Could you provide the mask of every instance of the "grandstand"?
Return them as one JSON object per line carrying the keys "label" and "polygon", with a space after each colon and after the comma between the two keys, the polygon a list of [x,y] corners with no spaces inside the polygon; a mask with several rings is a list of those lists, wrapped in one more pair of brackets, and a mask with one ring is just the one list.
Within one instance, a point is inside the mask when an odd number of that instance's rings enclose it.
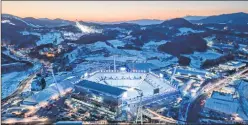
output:
{"label": "grandstand", "polygon": [[[81,86],[87,88],[89,82],[94,83],[94,88],[103,88],[103,85],[108,87],[110,89],[106,90],[101,89],[97,89],[98,92],[103,93],[110,93],[105,91],[113,91],[117,88],[121,90],[114,98],[118,99],[114,102],[119,102],[117,107],[122,109],[118,110],[119,111],[129,109],[129,113],[133,113],[135,116],[135,113],[140,104],[144,105],[153,102],[173,93],[177,91],[175,86],[171,85],[169,81],[165,80],[161,74],[159,75],[150,71],[140,70],[134,70],[130,71],[122,70],[101,70],[90,73],[85,73],[81,78],[82,81],[90,81],[85,84],[81,82]],[[142,95],[142,102],[140,102],[140,98]],[[103,94],[99,94],[100,96],[105,95]],[[102,97],[100,98],[104,98],[106,97]]]}

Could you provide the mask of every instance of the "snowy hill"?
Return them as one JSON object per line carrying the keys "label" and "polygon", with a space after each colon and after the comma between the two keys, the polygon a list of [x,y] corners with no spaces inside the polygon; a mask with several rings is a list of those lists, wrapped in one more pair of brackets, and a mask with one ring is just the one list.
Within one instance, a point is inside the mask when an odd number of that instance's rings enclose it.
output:
{"label": "snowy hill", "polygon": [[230,24],[243,25],[247,25],[248,23],[248,14],[246,13],[241,12],[239,13],[224,14],[220,15],[210,16],[206,18],[199,20],[193,22],[198,23],[202,23],[206,24],[210,23],[219,24]]}

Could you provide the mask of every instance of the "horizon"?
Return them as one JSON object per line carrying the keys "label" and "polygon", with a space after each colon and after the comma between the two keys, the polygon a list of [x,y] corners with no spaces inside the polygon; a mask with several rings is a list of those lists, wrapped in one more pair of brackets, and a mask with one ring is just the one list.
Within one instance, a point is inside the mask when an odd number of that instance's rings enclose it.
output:
{"label": "horizon", "polygon": [[247,5],[248,1],[239,1],[235,2],[221,1],[185,1],[181,2],[175,1],[157,1],[153,2],[149,1],[106,1],[102,2],[88,1],[73,1],[71,2],[65,1],[15,1],[2,1],[2,14],[4,13],[14,15],[22,18],[29,17],[37,18],[60,19],[74,21],[78,20],[82,21],[91,22],[105,22],[103,23],[126,21],[130,21],[143,19],[158,20],[166,20],[176,18],[181,18],[189,15],[192,16],[209,16],[241,12],[248,13],[248,8],[244,5]]}
{"label": "horizon", "polygon": [[[158,20],[162,21],[178,18],[183,18],[189,16],[197,16],[201,17],[201,15],[186,15],[182,17],[176,17],[168,19],[163,19],[165,20],[161,19],[149,19],[145,18],[139,19],[126,20],[114,21],[109,22],[101,21],[91,21],[77,20],[79,21],[87,22],[100,23],[113,23],[124,22],[131,21],[146,20]],[[28,18],[43,19],[54,20],[58,19],[62,20],[66,20],[67,19],[60,18],[50,19],[52,18],[42,17],[38,18],[32,17],[21,17],[22,18]],[[248,13],[244,12],[235,12],[233,13],[223,13],[218,15],[221,15],[228,14],[243,13],[248,14]],[[4,14],[15,16],[20,17],[16,15],[5,13],[1,13]],[[67,21],[71,21],[75,22],[76,20],[69,20]],[[208,15],[211,16],[219,16],[217,15]],[[206,16],[204,17],[209,17],[207,16]]]}

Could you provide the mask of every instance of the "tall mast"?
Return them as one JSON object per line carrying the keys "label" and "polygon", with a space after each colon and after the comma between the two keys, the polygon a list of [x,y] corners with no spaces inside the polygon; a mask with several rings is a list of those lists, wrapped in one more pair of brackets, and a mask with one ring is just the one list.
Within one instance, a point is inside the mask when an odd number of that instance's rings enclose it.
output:
{"label": "tall mast", "polygon": [[53,78],[54,81],[58,92],[59,94],[60,95],[61,95],[60,91],[58,87],[58,84],[53,71],[53,62],[51,65],[51,71]]}
{"label": "tall mast", "polygon": [[115,58],[115,54],[114,56],[114,71],[116,71],[116,67]]}

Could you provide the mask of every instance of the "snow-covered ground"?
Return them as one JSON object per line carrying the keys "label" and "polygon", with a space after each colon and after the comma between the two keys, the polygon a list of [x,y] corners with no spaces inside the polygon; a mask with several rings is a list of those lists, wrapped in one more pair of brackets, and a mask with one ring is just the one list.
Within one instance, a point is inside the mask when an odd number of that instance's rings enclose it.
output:
{"label": "snow-covered ground", "polygon": [[[39,28],[37,27],[41,27],[42,26],[32,24],[25,21],[18,17],[10,15],[2,15],[2,19],[3,18],[10,20],[17,20],[22,22],[29,26]],[[12,24],[11,23],[11,25],[12,25]]]}
{"label": "snow-covered ground", "polygon": [[152,48],[156,50],[158,46],[164,44],[168,42],[168,41],[163,40],[159,42],[151,41],[149,42],[144,44],[142,48],[148,50],[152,49]]}
{"label": "snow-covered ground", "polygon": [[248,54],[248,46],[243,44],[239,44],[239,49],[240,51],[245,53]]}
{"label": "snow-covered ground", "polygon": [[76,27],[78,27],[82,32],[83,33],[101,33],[102,31],[103,30],[93,28],[93,27],[86,26],[81,24],[78,22],[76,22]]}
{"label": "snow-covered ground", "polygon": [[[158,52],[157,50],[153,50],[150,48],[156,48],[156,46],[166,43],[166,41],[154,42],[152,41],[146,44],[146,50],[141,50],[143,51],[138,50],[134,50],[118,49],[115,47],[124,45],[126,44],[122,41],[118,40],[109,40],[108,42],[114,45],[114,47],[110,46],[104,42],[100,41],[82,46],[80,46],[76,49],[71,52],[66,54],[65,56],[68,56],[70,61],[68,62],[72,62],[75,60],[79,58],[83,58],[90,61],[113,61],[114,57],[112,56],[111,55],[116,55],[116,61],[123,62],[131,61],[132,62],[145,62],[150,63],[158,67],[164,67],[177,62],[177,58],[165,53]],[[89,48],[87,49],[91,51],[106,50],[110,55],[111,56],[105,56],[104,53],[100,53],[84,54],[83,51],[84,47]]]}
{"label": "snow-covered ground", "polygon": [[222,57],[222,54],[209,50],[205,52],[194,52],[193,54],[189,54],[188,56],[188,54],[184,54],[184,56],[189,57],[191,60],[190,66],[194,68],[200,68],[200,67],[202,63],[203,62],[207,59],[215,59],[220,57],[221,55]]}
{"label": "snow-covered ground", "polygon": [[190,32],[195,33],[200,33],[205,31],[198,30],[194,30],[191,28],[182,27],[182,28],[177,29],[181,32],[176,35],[184,35],[190,33]]}
{"label": "snow-covered ground", "polygon": [[125,44],[123,41],[119,40],[108,40],[108,42],[112,44],[115,48],[119,47],[123,47]]}
{"label": "snow-covered ground", "polygon": [[9,20],[2,20],[1,23],[7,23],[12,25],[16,25],[13,23]]}
{"label": "snow-covered ground", "polygon": [[2,98],[4,98],[11,94],[12,93],[16,90],[20,82],[27,78],[29,75],[35,71],[36,71],[42,66],[39,64],[35,64],[34,67],[31,68],[26,71],[17,72],[13,72],[5,74],[2,74],[1,77],[1,88],[2,86],[1,90]]}
{"label": "snow-covered ground", "polygon": [[61,32],[63,35],[64,39],[71,40],[77,40],[84,34],[82,33],[76,33],[64,31],[61,31]]}
{"label": "snow-covered ground", "polygon": [[39,41],[36,42],[37,45],[40,45],[50,43],[51,43],[59,44],[63,41],[65,40],[63,39],[61,33],[48,33],[46,34],[41,36]]}
{"label": "snow-covered ground", "polygon": [[61,33],[59,32],[51,32],[44,34],[39,33],[35,32],[32,32],[24,31],[19,33],[22,33],[20,34],[27,35],[34,35],[39,36],[40,40],[36,41],[36,45],[38,46],[44,44],[52,43],[56,44],[60,44],[63,40],[64,42],[64,40]]}
{"label": "snow-covered ground", "polygon": [[2,77],[2,81],[1,86],[2,86],[1,90],[2,98],[4,98],[11,94],[12,93],[16,90],[18,86],[21,81],[28,77],[29,74],[25,73],[27,72],[25,71],[21,72],[14,72],[6,74],[3,74]]}

